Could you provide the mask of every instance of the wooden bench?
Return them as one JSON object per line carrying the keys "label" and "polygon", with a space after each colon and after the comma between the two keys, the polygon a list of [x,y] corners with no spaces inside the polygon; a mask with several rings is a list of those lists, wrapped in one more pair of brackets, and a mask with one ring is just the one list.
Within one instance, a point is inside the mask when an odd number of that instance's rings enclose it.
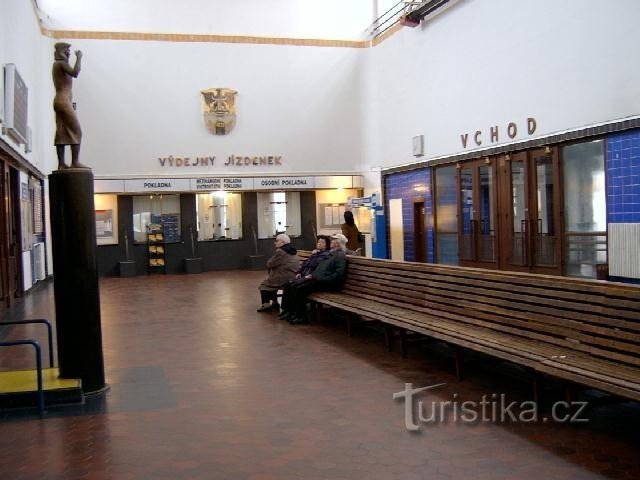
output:
{"label": "wooden bench", "polygon": [[452,345],[456,350],[456,367],[460,376],[462,371],[462,352],[466,349],[484,353],[528,368],[534,378],[534,394],[537,400],[539,375],[547,375],[569,381],[568,385],[578,384],[635,400],[640,400],[640,286],[572,278],[364,258],[349,256],[347,278],[342,292],[316,292],[309,297],[312,303],[327,305],[372,320],[377,320],[388,326],[419,333]]}

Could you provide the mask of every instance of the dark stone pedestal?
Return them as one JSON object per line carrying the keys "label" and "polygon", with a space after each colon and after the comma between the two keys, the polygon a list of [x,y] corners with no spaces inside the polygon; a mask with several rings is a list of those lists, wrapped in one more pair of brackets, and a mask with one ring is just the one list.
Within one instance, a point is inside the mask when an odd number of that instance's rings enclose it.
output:
{"label": "dark stone pedestal", "polygon": [[59,368],[61,378],[81,378],[84,392],[97,392],[105,387],[98,280],[96,257],[96,239],[93,182],[93,176],[90,169],[68,169],[54,172],[49,176],[49,192],[51,216],[52,246],[54,273],[54,290],[56,310],[56,324]]}
{"label": "dark stone pedestal", "polygon": [[119,261],[119,277],[132,277],[136,276],[136,263],[133,261]]}
{"label": "dark stone pedestal", "polygon": [[197,274],[202,273],[202,258],[185,258],[185,270],[187,274]]}
{"label": "dark stone pedestal", "polygon": [[247,269],[255,271],[262,270],[266,269],[266,261],[264,255],[251,255],[247,257]]}

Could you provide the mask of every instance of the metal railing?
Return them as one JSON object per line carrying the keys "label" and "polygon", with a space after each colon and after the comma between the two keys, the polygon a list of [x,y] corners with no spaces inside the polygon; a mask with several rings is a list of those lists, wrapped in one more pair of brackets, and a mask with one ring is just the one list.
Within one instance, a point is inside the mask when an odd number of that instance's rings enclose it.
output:
{"label": "metal railing", "polygon": [[[12,347],[16,346],[29,345],[33,346],[35,350],[36,360],[37,385],[38,397],[38,409],[40,414],[44,415],[44,394],[42,370],[42,360],[40,343],[36,340],[30,339],[21,339],[17,340],[0,342],[0,347]],[[46,325],[48,334],[49,362],[52,369],[54,366],[53,340],[51,323],[45,319],[34,319],[30,320],[21,320],[0,322],[0,326],[13,325],[42,324]]]}
{"label": "metal railing", "polygon": [[427,16],[433,13],[448,4],[457,1],[447,0],[400,0],[376,19],[368,30],[374,38],[382,35],[393,27],[406,17],[410,17],[410,19],[418,23]]}

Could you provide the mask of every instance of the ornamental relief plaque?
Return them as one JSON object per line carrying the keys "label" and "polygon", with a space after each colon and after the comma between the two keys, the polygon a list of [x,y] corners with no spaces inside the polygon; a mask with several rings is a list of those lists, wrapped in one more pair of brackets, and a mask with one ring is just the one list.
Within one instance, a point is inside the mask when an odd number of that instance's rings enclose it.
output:
{"label": "ornamental relief plaque", "polygon": [[227,88],[212,87],[201,91],[203,102],[203,117],[205,125],[212,134],[217,135],[226,135],[234,128],[236,121],[236,101],[237,91]]}

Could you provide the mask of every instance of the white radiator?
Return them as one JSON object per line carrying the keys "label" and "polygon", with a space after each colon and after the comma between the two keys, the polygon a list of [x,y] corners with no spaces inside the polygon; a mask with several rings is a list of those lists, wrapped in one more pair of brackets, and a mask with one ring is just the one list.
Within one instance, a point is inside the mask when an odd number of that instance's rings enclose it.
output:
{"label": "white radiator", "polygon": [[33,248],[34,262],[34,269],[33,273],[34,277],[34,282],[45,279],[45,261],[44,256],[45,252],[44,243],[36,243]]}
{"label": "white radiator", "polygon": [[613,224],[608,224],[608,245],[609,275],[636,279],[640,279],[640,223],[625,223]]}

